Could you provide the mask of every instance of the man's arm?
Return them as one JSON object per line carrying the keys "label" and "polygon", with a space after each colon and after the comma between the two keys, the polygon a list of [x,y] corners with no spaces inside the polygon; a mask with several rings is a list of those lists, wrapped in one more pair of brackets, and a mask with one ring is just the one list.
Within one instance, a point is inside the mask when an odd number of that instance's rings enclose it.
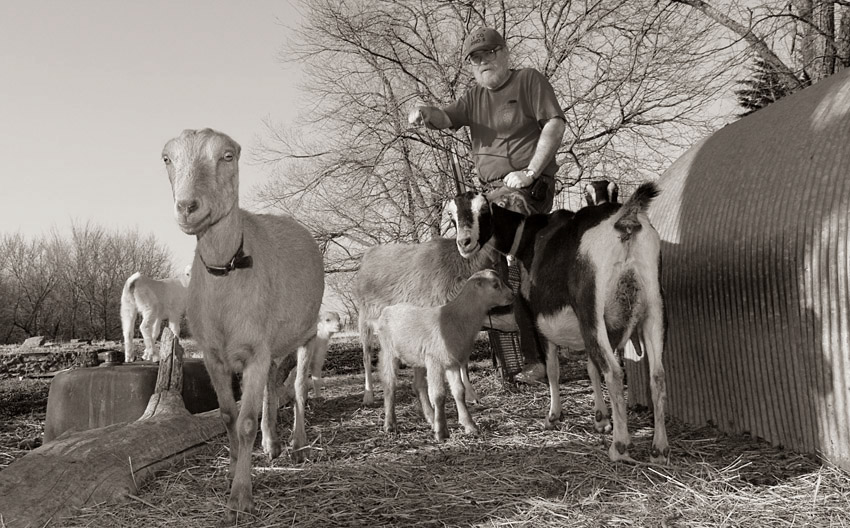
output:
{"label": "man's arm", "polygon": [[452,123],[450,118],[442,109],[431,106],[420,106],[412,109],[409,114],[408,119],[410,125],[417,126],[424,126],[431,129],[443,129],[452,127]]}
{"label": "man's arm", "polygon": [[549,162],[555,155],[562,141],[565,130],[565,122],[560,118],[556,117],[546,121],[541,131],[541,135],[536,146],[534,155],[528,164],[527,168],[532,170],[536,173],[534,177],[527,176],[524,170],[512,172],[505,176],[504,181],[506,186],[516,188],[520,188],[525,187],[533,183],[534,179],[540,175]]}

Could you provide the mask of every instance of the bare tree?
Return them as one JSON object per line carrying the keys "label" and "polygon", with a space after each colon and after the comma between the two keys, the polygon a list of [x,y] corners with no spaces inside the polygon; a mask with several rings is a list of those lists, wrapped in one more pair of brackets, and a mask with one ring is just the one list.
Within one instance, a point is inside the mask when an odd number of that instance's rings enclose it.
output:
{"label": "bare tree", "polygon": [[40,334],[46,329],[51,327],[56,314],[48,309],[51,296],[56,288],[59,278],[59,271],[56,258],[50,253],[54,248],[42,238],[27,240],[19,233],[5,236],[2,242],[2,252],[5,256],[4,276],[7,287],[4,293],[9,296],[7,307],[8,326],[5,330],[4,343],[16,336],[29,337]]}
{"label": "bare tree", "polygon": [[55,340],[79,337],[113,339],[120,336],[119,301],[124,282],[135,270],[154,277],[172,276],[172,268],[168,251],[151,235],[144,237],[134,230],[109,232],[103,228],[87,224],[83,226],[74,224],[72,228],[70,241],[54,231],[51,235],[27,239],[20,233],[5,235],[0,242],[0,343],[13,343],[34,335],[44,335]]}
{"label": "bare tree", "polygon": [[[417,0],[338,1],[303,2],[304,20],[280,57],[304,64],[308,90],[315,102],[305,113],[308,123],[304,129],[284,130],[269,124],[269,137],[256,155],[275,172],[258,194],[263,205],[298,214],[324,244],[328,272],[353,271],[363,247],[394,240],[418,241],[440,234],[443,204],[460,189],[477,187],[466,130],[438,132],[408,129],[406,115],[416,103],[445,104],[459,97],[473,81],[460,55],[461,41],[471,29],[484,24],[496,27],[506,36],[516,67],[535,66],[550,79],[564,107],[568,123],[564,146],[559,152],[559,189],[568,189],[584,179],[603,178],[626,182],[654,178],[685,148],[719,124],[701,113],[730,84],[727,76],[719,75],[741,58],[725,50],[734,40],[717,41],[713,23],[690,16],[686,7],[646,0],[606,0],[521,2]],[[564,205],[568,193],[558,197]]]}
{"label": "bare tree", "polygon": [[[850,64],[850,3],[840,0],[804,0],[760,2],[733,1],[671,0],[689,6],[728,31],[747,45],[747,49],[755,58],[754,78],[757,82],[760,76],[772,82],[775,76],[781,83],[777,90],[782,93],[792,93],[833,74]],[[752,105],[752,101],[745,101],[745,105]]]}
{"label": "bare tree", "polygon": [[121,291],[127,278],[136,271],[155,278],[161,278],[172,275],[173,271],[168,251],[157,243],[153,235],[142,237],[136,230],[108,232],[103,226],[74,224],[71,229],[71,237],[67,279],[79,296],[90,337],[109,339],[120,336],[120,318],[119,311]]}

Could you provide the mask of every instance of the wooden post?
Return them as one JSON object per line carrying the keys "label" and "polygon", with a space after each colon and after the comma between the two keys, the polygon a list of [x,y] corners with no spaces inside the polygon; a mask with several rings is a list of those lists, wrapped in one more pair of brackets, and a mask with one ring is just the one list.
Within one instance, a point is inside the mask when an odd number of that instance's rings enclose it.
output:
{"label": "wooden post", "polygon": [[160,359],[158,375],[154,393],[151,397],[144,413],[139,419],[144,420],[160,415],[189,415],[182,398],[183,376],[183,360],[184,352],[179,340],[169,329],[165,328],[162,334],[160,349]]}

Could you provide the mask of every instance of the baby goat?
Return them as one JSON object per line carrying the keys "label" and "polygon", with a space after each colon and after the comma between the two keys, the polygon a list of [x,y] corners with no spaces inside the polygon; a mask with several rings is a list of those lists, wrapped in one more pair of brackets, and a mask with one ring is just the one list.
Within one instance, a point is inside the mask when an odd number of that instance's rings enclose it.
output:
{"label": "baby goat", "polygon": [[160,361],[154,344],[159,337],[163,320],[168,320],[169,327],[175,337],[179,338],[181,321],[186,309],[188,285],[190,280],[191,265],[187,265],[181,277],[162,279],[155,279],[144,276],[137,272],[130,276],[123,287],[120,306],[120,311],[125,348],[125,362],[133,362],[136,357],[133,342],[133,334],[136,320],[139,313],[143,316],[140,328],[145,347],[142,359],[146,361]]}
{"label": "baby goat", "polygon": [[[371,405],[374,401],[372,371],[373,327],[384,307],[402,303],[411,303],[423,306],[440,306],[455,297],[465,282],[473,273],[493,266],[497,255],[491,246],[473,247],[470,235],[458,231],[457,239],[435,238],[418,244],[408,243],[392,243],[373,246],[364,251],[353,285],[353,297],[357,306],[360,337],[362,343],[365,387],[363,402]],[[483,198],[476,202],[463,205],[479,216],[489,215],[489,205]],[[487,323],[501,329],[511,329],[516,326],[511,317],[497,316]],[[463,375],[468,399],[477,399],[464,367]],[[470,258],[458,253],[457,247],[462,247],[476,252],[475,256]],[[449,213],[454,217],[457,206],[452,201]],[[475,237],[480,232],[476,228]],[[479,211],[480,206],[487,210]]]}
{"label": "baby goat", "polygon": [[473,348],[475,338],[480,330],[489,310],[497,306],[504,306],[513,302],[513,292],[504,284],[495,271],[487,269],[476,272],[466,281],[458,295],[446,304],[434,307],[421,307],[410,304],[397,304],[383,308],[377,326],[381,350],[381,362],[384,386],[385,414],[384,430],[390,432],[396,430],[395,401],[396,370],[398,361],[414,367],[414,386],[419,396],[423,413],[433,429],[436,441],[442,441],[448,437],[444,406],[445,401],[444,378],[448,379],[449,386],[457,407],[458,417],[466,432],[472,434],[477,433],[477,427],[473,421],[466,406],[461,371],[468,361]]}
{"label": "baby goat", "polygon": [[615,351],[622,349],[633,336],[638,336],[648,356],[655,425],[651,460],[662,464],[670,459],[665,423],[666,388],[664,370],[661,362],[664,339],[664,311],[660,280],[660,237],[647,218],[646,209],[659,191],[653,182],[641,185],[625,205],[608,202],[580,209],[577,213],[561,210],[545,215],[533,215],[526,217],[495,205],[491,206],[490,227],[497,250],[517,257],[525,271],[520,291],[531,307],[538,328],[547,341],[547,371],[551,402],[545,425],[550,429],[561,416],[558,346],[587,351],[589,359],[588,370],[593,385],[596,428],[601,432],[609,427],[607,407],[602,396],[600,372],[604,373],[613,407],[613,441],[609,450],[610,460],[631,460],[628,451],[630,440],[626,420],[626,408],[623,390],[623,371]]}
{"label": "baby goat", "polygon": [[[310,376],[315,398],[320,398],[323,385],[322,370],[326,359],[331,336],[341,330],[341,323],[339,315],[335,312],[325,311],[319,314],[315,344],[310,350],[310,356],[306,358],[309,362],[309,366],[302,367],[308,372]],[[283,385],[278,390],[281,405],[295,398],[295,382],[297,374],[297,369],[292,369]]]}

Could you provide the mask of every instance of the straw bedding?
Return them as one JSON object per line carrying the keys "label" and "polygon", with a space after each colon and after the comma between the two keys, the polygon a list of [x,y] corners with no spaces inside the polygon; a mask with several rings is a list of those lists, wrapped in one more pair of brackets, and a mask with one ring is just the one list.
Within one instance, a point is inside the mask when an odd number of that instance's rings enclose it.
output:
{"label": "straw bedding", "polygon": [[[668,418],[672,463],[668,466],[612,464],[605,454],[610,435],[600,435],[593,430],[591,391],[581,356],[572,355],[562,363],[562,394],[566,400],[564,422],[556,431],[544,431],[541,425],[549,403],[546,387],[503,385],[481,353],[473,364],[472,378],[482,400],[470,409],[483,434],[476,438],[461,432],[452,403],[446,404],[451,440],[437,445],[419,412],[410,387],[412,371],[402,369],[397,411],[400,435],[382,433],[382,406],[363,407],[358,345],[332,344],[323,400],[309,400],[308,437],[312,442],[309,462],[294,464],[286,454],[271,463],[255,448],[253,476],[257,516],[239,518],[240,527],[302,526],[307,527],[356,526],[701,527],[850,526],[850,481],[843,471],[823,465],[813,458],[785,451],[746,437],[728,437],[709,427],[695,428]],[[88,507],[56,526],[178,527],[214,526],[220,521],[227,498],[225,475],[228,458],[224,437],[143,487],[127,504]],[[629,411],[629,423],[633,438],[632,455],[638,460],[648,460],[652,434],[651,412]],[[0,468],[19,455],[3,430]],[[281,433],[288,436],[292,410],[282,409]]]}

